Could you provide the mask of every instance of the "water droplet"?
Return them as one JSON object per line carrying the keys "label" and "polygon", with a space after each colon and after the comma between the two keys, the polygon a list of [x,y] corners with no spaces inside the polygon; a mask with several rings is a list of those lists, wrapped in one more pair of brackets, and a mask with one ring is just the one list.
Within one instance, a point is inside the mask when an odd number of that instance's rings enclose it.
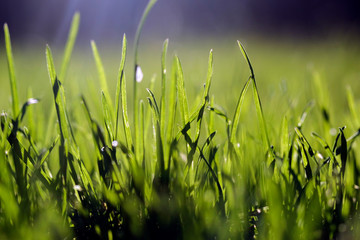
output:
{"label": "water droplet", "polygon": [[31,98],[29,99],[28,99],[27,103],[28,105],[35,104],[39,102],[38,99]]}
{"label": "water droplet", "polygon": [[112,143],[112,147],[115,148],[118,146],[118,141],[114,140]]}
{"label": "water droplet", "polygon": [[139,65],[138,67],[137,65],[136,70],[136,80],[137,82],[141,82],[143,78],[143,73]]}
{"label": "water droplet", "polygon": [[82,189],[80,185],[74,185],[73,189],[77,191],[82,191]]}

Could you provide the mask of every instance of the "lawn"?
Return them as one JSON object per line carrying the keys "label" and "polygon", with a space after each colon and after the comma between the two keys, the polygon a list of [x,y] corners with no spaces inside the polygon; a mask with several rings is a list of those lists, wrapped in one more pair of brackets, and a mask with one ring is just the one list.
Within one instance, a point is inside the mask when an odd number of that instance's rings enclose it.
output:
{"label": "lawn", "polygon": [[[355,238],[360,235],[359,202],[360,163],[359,158],[359,110],[360,47],[355,39],[336,35],[328,39],[308,39],[304,40],[254,37],[225,36],[221,38],[172,39],[163,41],[141,39],[138,33],[134,43],[127,43],[126,35],[118,45],[75,42],[80,15],[75,15],[69,33],[69,39],[64,47],[26,48],[10,41],[11,30],[4,26],[5,44],[0,49],[0,105],[1,111],[0,152],[0,239],[7,239],[142,239],[146,238],[197,239],[313,239]],[[146,17],[146,11],[137,32],[139,33]]]}

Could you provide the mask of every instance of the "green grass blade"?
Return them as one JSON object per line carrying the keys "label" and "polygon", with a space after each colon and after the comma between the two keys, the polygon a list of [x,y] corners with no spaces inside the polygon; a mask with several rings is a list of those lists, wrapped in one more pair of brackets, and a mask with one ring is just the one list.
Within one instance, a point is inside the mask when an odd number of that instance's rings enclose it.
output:
{"label": "green grass blade", "polygon": [[104,92],[102,92],[102,102],[103,114],[105,127],[108,133],[109,138],[110,142],[114,141],[114,136],[112,130],[113,132],[112,124],[112,120],[110,112],[110,107]]}
{"label": "green grass blade", "polygon": [[162,92],[161,96],[161,100],[160,104],[161,104],[160,110],[161,116],[160,124],[161,128],[165,130],[166,104],[165,105],[166,93],[166,75],[167,77],[166,71],[167,73],[166,64],[166,58],[169,40],[170,39],[166,39],[164,42],[163,47],[161,62],[161,73],[162,79],[161,86]]}
{"label": "green grass blade", "polygon": [[286,116],[284,116],[281,126],[281,136],[280,151],[280,155],[283,160],[283,163],[281,167],[283,173],[288,180],[289,178],[289,169],[290,165],[289,158],[288,153],[289,155],[289,138],[288,121]]}
{"label": "green grass blade", "polygon": [[341,163],[341,172],[343,177],[344,177],[346,166],[346,164],[348,156],[348,152],[347,141],[344,134],[344,128],[339,128],[340,132],[340,147],[335,151],[340,153]]}
{"label": "green grass blade", "polygon": [[[34,137],[35,136],[36,138],[36,133],[34,117],[34,113],[33,108],[29,108],[27,117],[28,121],[29,131],[30,135]],[[39,101],[36,99],[32,98],[33,94],[32,89],[33,88],[29,87],[27,93],[28,104],[37,103]],[[30,103],[29,102],[30,99]]]}
{"label": "green grass blade", "polygon": [[7,58],[9,75],[10,79],[11,92],[12,100],[12,105],[13,117],[16,118],[19,113],[19,102],[18,93],[15,75],[14,62],[13,58],[11,42],[10,35],[8,27],[8,26],[5,22],[4,27],[5,43]]}
{"label": "green grass blade", "polygon": [[53,89],[54,98],[56,110],[58,118],[60,129],[61,138],[62,142],[63,142],[69,138],[65,108],[64,96],[63,89],[62,85],[59,79],[57,78],[54,65],[53,59],[50,47],[48,45],[46,48],[46,56],[48,71],[51,82]]}
{"label": "green grass blade", "polygon": [[285,160],[287,153],[288,155],[289,147],[289,136],[288,125],[288,121],[286,116],[284,116],[281,126],[281,136],[280,153],[282,158],[283,156],[284,160]]}
{"label": "green grass blade", "polygon": [[128,116],[128,112],[127,107],[128,106],[127,102],[126,83],[126,78],[124,73],[123,78],[123,79],[121,82],[121,90],[122,108],[123,124],[127,146],[128,149],[134,150],[131,132],[130,124]]}
{"label": "green grass blade", "polygon": [[176,57],[177,71],[177,89],[179,105],[180,109],[180,113],[182,122],[184,125],[188,122],[189,116],[188,103],[185,90],[182,66],[181,67],[181,63],[178,57]]}
{"label": "green grass blade", "polygon": [[240,116],[242,107],[245,97],[247,90],[251,81],[251,78],[249,78],[245,84],[241,92],[238,100],[236,109],[234,115],[232,123],[231,131],[230,136],[230,141],[232,144],[236,144],[236,136],[238,125],[240,120]]}
{"label": "green grass blade", "polygon": [[122,47],[122,49],[121,60],[119,69],[117,85],[116,90],[115,102],[116,112],[116,117],[115,121],[116,125],[115,130],[115,139],[117,139],[118,129],[118,124],[119,120],[118,119],[119,115],[120,103],[121,98],[120,93],[121,95],[121,89],[122,83],[124,76],[124,70],[126,57],[127,45],[127,41],[125,33],[123,36]]}
{"label": "green grass blade", "polygon": [[177,69],[177,62],[175,57],[172,64],[170,80],[170,90],[168,98],[168,108],[169,110],[167,115],[168,115],[166,130],[166,142],[164,150],[165,157],[168,161],[169,162],[165,162],[165,169],[168,169],[169,164],[171,152],[170,151],[170,146],[172,141],[173,135],[173,131],[175,126],[176,108],[176,93],[177,93],[176,89],[177,79],[176,81]]}
{"label": "green grass blade", "polygon": [[65,79],[70,60],[73,50],[77,36],[80,22],[80,15],[78,12],[74,14],[71,25],[67,41],[65,48],[63,59],[61,67],[61,71],[60,72],[59,77],[63,82]]}
{"label": "green grass blade", "polygon": [[147,88],[146,90],[147,90],[151,98],[152,103],[150,103],[151,106],[155,112],[154,111],[156,118],[155,120],[157,121],[160,121],[160,111],[155,97],[151,90]]}
{"label": "green grass blade", "polygon": [[305,143],[308,148],[308,151],[307,151],[310,155],[311,157],[314,156],[314,152],[309,142],[302,132],[299,128],[295,127],[295,131],[299,138],[301,142]]}
{"label": "green grass blade", "polygon": [[360,126],[360,124],[358,112],[355,102],[354,97],[352,90],[350,86],[347,86],[346,90],[347,96],[348,105],[350,110],[350,112],[352,116],[352,120],[354,121],[354,125],[357,127]]}
{"label": "green grass blade", "polygon": [[153,113],[153,117],[155,126],[156,142],[157,163],[158,165],[158,177],[161,183],[165,183],[161,180],[165,177],[165,168],[164,153],[162,139],[161,134],[159,114],[157,106],[156,101],[152,93],[148,89],[150,96],[151,94],[151,98],[148,98],[148,101]]}
{"label": "green grass blade", "polygon": [[158,0],[149,0],[149,1],[143,13],[140,21],[136,32],[134,44],[135,50],[135,59],[134,57],[135,62],[135,66],[137,66],[138,62],[138,49],[140,36],[143,26],[150,11],[154,5],[157,1]]}
{"label": "green grass blade", "polygon": [[310,111],[314,106],[315,105],[314,101],[310,101],[305,108],[297,125],[297,128],[300,129],[301,129],[301,128],[305,121]]}
{"label": "green grass blade", "polygon": [[140,123],[139,118],[138,92],[137,87],[138,83],[142,81],[143,75],[142,71],[139,65],[138,58],[138,51],[140,36],[143,26],[148,15],[150,11],[156,2],[158,0],[149,0],[149,1],[144,11],[139,23],[136,33],[134,43],[134,51],[135,55],[134,60],[134,72],[133,89],[134,93],[133,96],[133,100],[134,112],[133,110],[134,117],[133,122],[134,120],[135,136],[135,152],[137,156],[137,154],[139,150],[140,132],[139,134]]}
{"label": "green grass blade", "polygon": [[102,61],[97,48],[95,41],[91,41],[91,45],[96,66],[98,72],[98,76],[100,81],[100,86],[102,91],[105,96],[107,102],[109,106],[109,111],[113,110],[112,109],[112,105],[110,95],[108,89],[107,81],[105,72]]}
{"label": "green grass blade", "polygon": [[334,154],[331,150],[329,146],[324,139],[314,132],[313,131],[312,135],[323,147],[327,153],[331,160],[329,166],[329,170],[328,172],[329,176],[332,176],[333,172],[333,165],[341,163],[340,161],[339,163]]}
{"label": "green grass blade", "polygon": [[240,49],[249,67],[250,71],[250,78],[253,78],[254,80],[255,76],[254,73],[253,68],[250,61],[248,56],[245,50],[245,49],[239,40],[237,42]]}
{"label": "green grass blade", "polygon": [[144,107],[144,103],[141,99],[140,104],[140,120],[139,127],[140,127],[139,131],[140,135],[139,144],[139,156],[138,158],[140,162],[141,162],[143,167],[145,167],[145,144],[144,146],[145,140],[145,132],[144,130],[145,124],[144,111],[145,113]]}
{"label": "green grass blade", "polygon": [[[59,76],[59,79],[64,82],[67,72],[70,60],[73,50],[77,36],[80,22],[80,15],[79,13],[75,13],[73,17],[65,48],[62,62],[61,69]],[[50,130],[53,128],[53,124],[56,116],[56,112],[52,109],[51,108],[50,114],[48,119],[49,119],[47,127],[46,132],[45,142],[48,142],[50,140],[52,131]]]}
{"label": "green grass blade", "polygon": [[238,40],[238,45],[242,53],[248,64],[251,74],[250,78],[252,79],[253,83],[253,91],[255,104],[258,118],[260,126],[260,130],[262,135],[264,147],[267,152],[270,148],[270,143],[269,139],[266,125],[264,117],[263,111],[259,94],[252,65],[246,52],[242,44]]}
{"label": "green grass blade", "polygon": [[303,163],[304,168],[306,173],[306,177],[309,182],[312,178],[312,172],[309,160],[304,143],[304,142],[298,139],[297,138],[298,144],[300,147]]}
{"label": "green grass blade", "polygon": [[209,93],[211,84],[211,80],[213,75],[213,50],[211,49],[209,53],[208,65],[207,76],[206,82],[205,85],[204,99],[208,102],[209,100]]}

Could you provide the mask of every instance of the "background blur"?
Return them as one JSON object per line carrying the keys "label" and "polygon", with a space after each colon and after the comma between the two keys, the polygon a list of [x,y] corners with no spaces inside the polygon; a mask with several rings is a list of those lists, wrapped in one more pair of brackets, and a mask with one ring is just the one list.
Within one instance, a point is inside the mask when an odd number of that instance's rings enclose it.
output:
{"label": "background blur", "polygon": [[[360,33],[360,0],[304,0],[300,1],[292,0],[204,0],[159,0],[150,14],[144,30],[144,36],[155,36],[162,39],[167,37],[174,38],[185,36],[217,36],[221,35],[258,34],[295,36],[314,37],[325,37],[330,34],[349,34]],[[121,39],[122,34],[126,33],[130,38],[133,36],[142,13],[148,1],[143,0],[11,0],[0,0],[0,24],[8,23],[13,39],[17,41],[41,40],[55,44],[65,40],[71,19],[75,11],[80,11],[81,15],[80,38],[87,41],[91,39],[108,41]]]}

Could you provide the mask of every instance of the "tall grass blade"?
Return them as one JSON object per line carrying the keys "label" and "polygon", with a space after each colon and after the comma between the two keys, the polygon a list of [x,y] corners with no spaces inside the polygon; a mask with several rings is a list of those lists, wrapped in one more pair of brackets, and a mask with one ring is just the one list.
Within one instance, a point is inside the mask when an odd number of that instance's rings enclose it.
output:
{"label": "tall grass blade", "polygon": [[131,132],[130,124],[128,116],[128,112],[127,107],[128,106],[127,101],[126,85],[125,74],[123,75],[123,79],[121,82],[121,96],[122,108],[123,124],[125,135],[126,140],[127,144],[127,148],[132,150],[133,152],[134,150],[134,149]]}
{"label": "tall grass blade", "polygon": [[[173,132],[175,123],[176,111],[176,97],[177,93],[176,89],[177,81],[177,65],[176,56],[173,60],[171,71],[170,82],[170,90],[168,98],[168,117],[166,129],[166,142],[164,152],[165,150],[165,159],[167,159],[167,161],[165,164],[165,170],[166,168],[167,170],[170,165],[170,159],[171,153],[170,148],[173,136]],[[164,125],[163,128],[165,128]]]}
{"label": "tall grass blade", "polygon": [[158,175],[156,181],[161,181],[156,183],[161,185],[157,187],[167,187],[167,181],[164,179],[168,179],[166,176],[165,166],[164,155],[163,145],[160,126],[159,112],[156,101],[154,97],[154,96],[150,90],[148,90],[148,91],[152,98],[148,98],[149,103],[153,113],[154,125],[155,123],[156,143],[157,163],[158,168],[157,166]]}
{"label": "tall grass blade", "polygon": [[357,108],[355,103],[354,96],[352,90],[350,86],[347,86],[346,91],[347,95],[347,99],[351,115],[352,115],[352,118],[356,127],[359,127],[360,125],[359,117]]}
{"label": "tall grass blade", "polygon": [[139,144],[139,154],[138,158],[142,167],[145,168],[145,131],[144,126],[145,128],[145,124],[144,111],[145,113],[144,107],[144,103],[141,99],[140,101],[140,113],[139,111],[140,116],[139,131],[140,135]]}
{"label": "tall grass blade", "polygon": [[13,58],[11,42],[10,35],[8,27],[8,26],[5,22],[4,27],[5,43],[7,58],[9,75],[10,79],[11,92],[12,100],[12,109],[14,118],[18,116],[19,110],[19,100],[17,87],[15,75],[14,62]]}
{"label": "tall grass blade", "polygon": [[213,74],[213,49],[211,49],[209,53],[208,66],[207,72],[207,76],[205,86],[204,98],[206,102],[209,102],[209,94],[211,83],[212,78]]}
{"label": "tall grass blade", "polygon": [[[242,53],[248,64],[251,74],[250,78],[252,79],[253,83],[253,91],[255,104],[261,132],[265,149],[267,151],[271,149],[270,143],[267,130],[265,121],[263,111],[259,94],[252,65],[246,52],[242,44],[238,40],[238,45]],[[272,153],[272,151],[269,152]]]}
{"label": "tall grass blade", "polygon": [[[80,21],[80,15],[79,13],[75,13],[73,17],[65,48],[62,62],[61,69],[59,76],[59,79],[64,82],[67,72],[70,61],[70,60],[76,40],[78,32]],[[47,126],[46,133],[45,142],[48,142],[51,137],[51,136],[53,125],[56,115],[56,113],[52,107],[48,120],[48,124]]]}
{"label": "tall grass blade", "polygon": [[124,70],[126,57],[127,45],[127,41],[126,36],[124,33],[122,43],[122,47],[121,60],[119,69],[118,78],[116,89],[115,102],[116,115],[115,124],[116,124],[115,131],[115,139],[117,139],[118,130],[118,126],[119,120],[118,121],[120,106],[121,96],[121,90],[122,82],[124,79]]}
{"label": "tall grass blade", "polygon": [[245,97],[247,90],[251,81],[251,78],[249,78],[245,84],[240,94],[237,104],[233,119],[232,124],[230,135],[230,143],[235,144],[236,144],[236,137],[237,129],[239,124],[241,111],[242,107]]}
{"label": "tall grass blade", "polygon": [[333,172],[333,166],[336,164],[341,164],[337,159],[334,154],[331,150],[329,146],[324,139],[314,132],[313,131],[312,135],[323,147],[327,153],[331,160],[329,166],[329,170],[328,172],[329,176],[332,176]]}
{"label": "tall grass blade", "polygon": [[286,116],[283,117],[281,128],[281,134],[280,153],[281,158],[282,156],[283,163],[281,169],[282,167],[282,172],[288,180],[289,178],[289,170],[290,166],[289,153],[289,138],[288,121]]}
{"label": "tall grass blade", "polygon": [[164,42],[163,47],[161,62],[161,74],[162,78],[161,87],[162,90],[160,106],[161,117],[160,124],[161,128],[165,130],[166,104],[165,105],[166,93],[166,78],[167,74],[166,63],[166,58],[169,40],[170,39],[166,39]]}
{"label": "tall grass blade", "polygon": [[182,68],[181,63],[178,57],[176,57],[177,71],[177,88],[178,98],[180,110],[181,120],[182,118],[182,124],[184,124],[184,125],[188,122],[189,116],[188,103],[185,90],[184,83],[183,72]]}
{"label": "tall grass blade", "polygon": [[140,121],[139,122],[138,96],[138,92],[137,87],[138,83],[142,81],[143,75],[141,68],[139,65],[138,58],[138,51],[140,36],[143,26],[148,15],[150,11],[156,2],[158,0],[149,0],[149,1],[143,13],[141,18],[135,35],[134,46],[134,55],[135,53],[134,62],[134,72],[133,89],[134,93],[133,95],[134,117],[133,122],[134,120],[135,134],[135,152],[137,155],[139,148],[140,135],[139,131],[140,125],[139,127]]}
{"label": "tall grass blade", "polygon": [[143,26],[150,11],[154,5],[157,1],[158,0],[149,0],[149,1],[143,13],[137,29],[135,36],[134,46],[135,48],[135,59],[134,57],[135,62],[135,66],[137,66],[138,62],[138,48],[139,44],[140,36]]}
{"label": "tall grass blade", "polygon": [[62,62],[61,69],[59,76],[59,77],[63,82],[65,79],[68,68],[70,60],[76,40],[78,32],[80,21],[80,13],[76,12],[74,15],[72,20],[71,25],[66,44]]}
{"label": "tall grass blade", "polygon": [[48,71],[52,86],[56,110],[59,123],[61,137],[62,143],[66,140],[68,140],[69,136],[67,125],[67,121],[65,109],[64,94],[62,85],[56,74],[52,55],[51,50],[49,46],[47,46],[46,49],[46,55]]}
{"label": "tall grass blade", "polygon": [[109,107],[109,111],[112,111],[113,107],[112,106],[110,95],[108,89],[107,81],[105,72],[102,61],[97,48],[95,41],[91,41],[91,45],[93,53],[94,59],[95,59],[96,67],[98,72],[98,76],[100,81],[100,85],[104,95],[105,95],[106,101],[108,103]]}
{"label": "tall grass blade", "polygon": [[102,102],[103,112],[104,122],[106,129],[107,130],[110,142],[115,141],[113,133],[112,120],[110,111],[111,107],[108,102],[107,99],[107,98],[104,92],[102,92]]}

